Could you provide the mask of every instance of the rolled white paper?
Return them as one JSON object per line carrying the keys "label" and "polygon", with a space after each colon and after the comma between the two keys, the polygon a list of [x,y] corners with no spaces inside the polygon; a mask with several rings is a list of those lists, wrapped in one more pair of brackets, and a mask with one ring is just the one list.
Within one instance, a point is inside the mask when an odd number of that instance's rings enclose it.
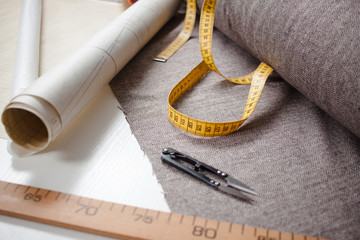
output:
{"label": "rolled white paper", "polygon": [[22,4],[22,9],[20,26],[18,39],[17,46],[16,58],[13,82],[13,96],[17,95],[26,88],[38,78],[39,70],[39,58],[40,36],[41,24],[42,0],[24,0]]}
{"label": "rolled white paper", "polygon": [[[12,90],[12,96],[15,96],[21,92],[29,86],[38,78],[39,70],[40,40],[42,9],[42,0],[23,0],[22,4],[21,19],[19,32],[17,45],[16,58]],[[9,138],[8,145],[8,151],[14,155],[21,156],[26,156],[34,152],[13,143]]]}
{"label": "rolled white paper", "polygon": [[55,67],[36,80],[31,86],[13,98],[2,113],[2,120],[8,134],[14,143],[33,152],[41,151],[47,147],[69,123],[124,66],[155,34],[170,18],[175,12],[181,0],[140,0],[130,7],[111,23],[98,33],[83,46]]}

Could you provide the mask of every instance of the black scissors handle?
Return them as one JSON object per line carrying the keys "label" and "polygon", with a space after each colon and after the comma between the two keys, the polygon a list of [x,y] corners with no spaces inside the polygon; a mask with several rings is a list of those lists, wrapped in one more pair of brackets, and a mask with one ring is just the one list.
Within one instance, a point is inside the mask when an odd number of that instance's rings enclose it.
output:
{"label": "black scissors handle", "polygon": [[[164,148],[162,151],[161,160],[164,162],[169,164],[186,173],[191,175],[208,184],[214,187],[219,187],[220,183],[219,183],[208,177],[198,172],[200,168],[201,169],[206,170],[215,174],[218,174],[218,171],[222,172],[221,171],[208,165],[183,154],[171,148]],[[186,166],[180,162],[178,161],[180,160],[186,162],[192,165],[194,165],[195,169],[194,170]]]}
{"label": "black scissors handle", "polygon": [[182,159],[181,160],[186,162],[192,165],[194,165],[195,171],[204,170],[212,173],[218,175],[223,178],[226,178],[228,175],[222,171],[211,166],[198,160],[193,158],[178,151],[174,149],[170,148],[164,148],[162,152],[164,154],[170,154],[170,157],[171,155],[173,159],[178,158]]}
{"label": "black scissors handle", "polygon": [[[246,201],[250,201],[252,200],[241,192],[242,191],[255,195],[258,195],[254,190],[232,177],[222,171],[202,162],[197,160],[178,151],[174,149],[170,148],[163,148],[161,156],[162,161],[208,184],[214,187],[219,190],[239,198]],[[226,184],[221,183],[214,180],[199,172],[200,170],[204,170],[220,177],[225,180]],[[193,169],[189,167],[184,164],[185,162],[195,167]]]}

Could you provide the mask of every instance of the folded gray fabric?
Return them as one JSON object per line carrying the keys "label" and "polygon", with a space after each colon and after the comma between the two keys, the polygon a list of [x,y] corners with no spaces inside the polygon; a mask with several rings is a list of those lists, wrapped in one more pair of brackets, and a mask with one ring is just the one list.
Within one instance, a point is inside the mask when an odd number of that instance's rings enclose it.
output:
{"label": "folded gray fabric", "polygon": [[[265,62],[274,68],[280,76],[326,112],[360,137],[360,1],[356,0],[341,1],[333,0],[303,0],[297,1],[275,0],[218,0],[215,15],[215,26],[258,59]],[[197,0],[197,4],[200,9],[204,0]]]}
{"label": "folded gray fabric", "polygon": [[[259,102],[253,114],[239,131],[223,137],[211,138],[194,137],[172,126],[167,117],[167,97],[172,87],[202,60],[199,48],[197,26],[190,40],[165,64],[152,61],[153,57],[173,40],[180,30],[183,16],[174,19],[116,76],[111,85],[125,113],[135,136],[152,163],[154,171],[164,190],[166,199],[173,212],[250,225],[260,227],[339,240],[360,239],[360,140],[349,131],[274,73],[267,82]],[[250,87],[233,84],[213,73],[210,73],[176,102],[176,108],[187,115],[210,121],[228,121],[241,119],[245,101]],[[164,146],[174,148],[224,171],[255,189],[260,195],[253,204],[248,204],[220,192],[161,162],[161,150]],[[216,29],[214,35],[214,60],[222,73],[233,77],[248,73],[257,67],[259,60],[253,57]]]}

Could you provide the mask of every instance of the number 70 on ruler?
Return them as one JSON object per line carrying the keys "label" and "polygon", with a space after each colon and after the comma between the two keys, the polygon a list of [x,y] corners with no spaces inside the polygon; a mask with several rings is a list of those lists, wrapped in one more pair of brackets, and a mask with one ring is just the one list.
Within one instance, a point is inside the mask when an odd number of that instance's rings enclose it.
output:
{"label": "number 70 on ruler", "polygon": [[253,240],[326,240],[317,238],[272,230],[225,222],[212,220],[198,217],[157,211],[109,202],[38,188],[0,181],[0,214],[17,217],[39,222],[111,237],[123,239],[166,239],[177,240],[190,239]]}

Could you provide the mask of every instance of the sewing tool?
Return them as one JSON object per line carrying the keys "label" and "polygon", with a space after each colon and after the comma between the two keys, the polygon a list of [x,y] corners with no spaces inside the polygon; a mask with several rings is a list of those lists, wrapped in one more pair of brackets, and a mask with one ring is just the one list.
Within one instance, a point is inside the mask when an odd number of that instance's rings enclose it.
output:
{"label": "sewing tool", "polygon": [[[161,157],[162,161],[169,164],[186,173],[196,178],[217,189],[231,195],[236,197],[248,201],[252,200],[247,196],[242,193],[243,192],[249,193],[254,195],[258,195],[255,191],[243,183],[234,178],[230,176],[226,173],[209,165],[202,162],[180,152],[172,148],[165,148],[162,150]],[[200,172],[201,171],[210,173],[225,181],[226,181],[226,185],[219,182],[211,178]],[[195,167],[193,170],[181,162],[185,162]]]}

